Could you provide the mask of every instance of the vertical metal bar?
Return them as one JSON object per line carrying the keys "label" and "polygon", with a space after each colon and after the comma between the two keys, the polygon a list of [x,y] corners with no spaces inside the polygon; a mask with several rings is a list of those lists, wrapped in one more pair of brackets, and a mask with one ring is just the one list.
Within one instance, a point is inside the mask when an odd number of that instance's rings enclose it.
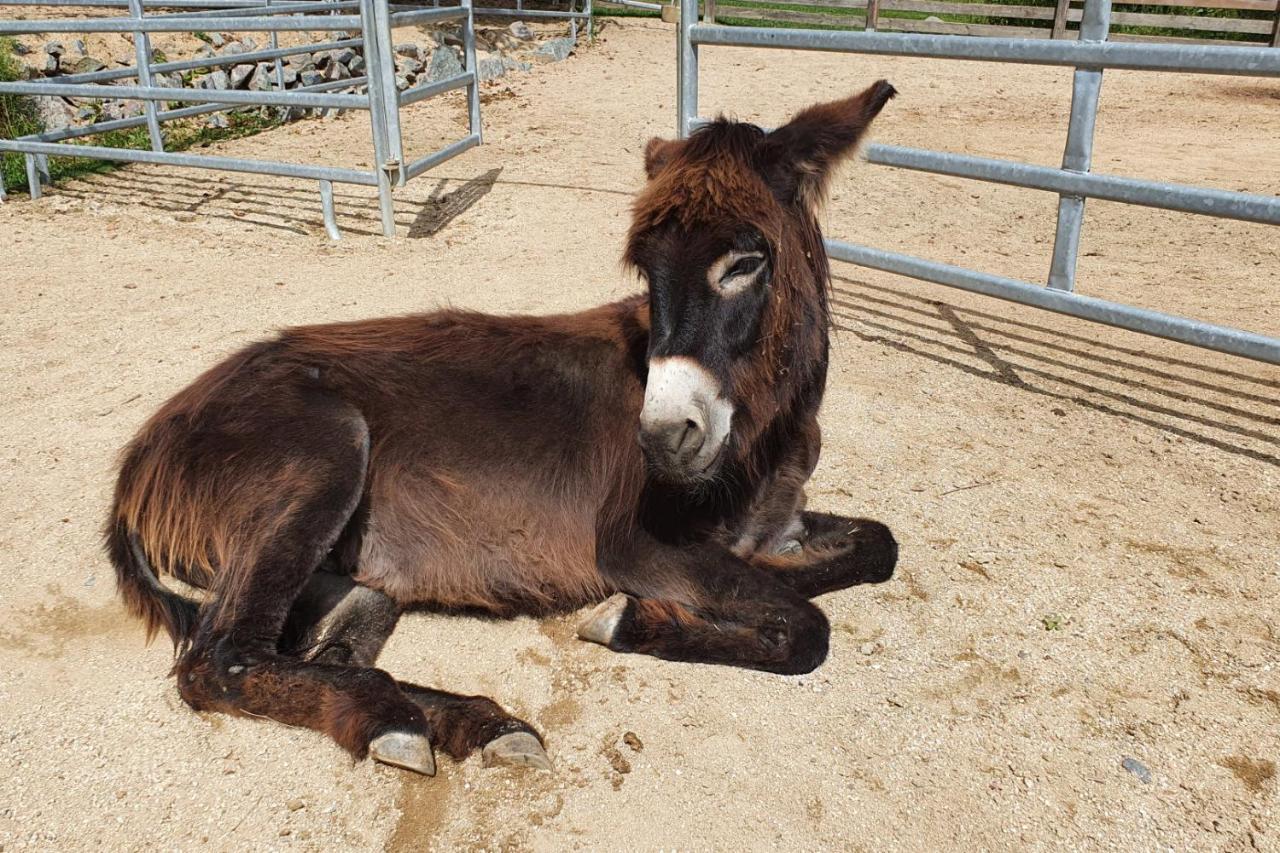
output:
{"label": "vertical metal bar", "polygon": [[593,14],[593,4],[592,0],[585,0],[585,6],[584,10],[586,15],[587,43],[592,45],[594,37]]}
{"label": "vertical metal bar", "polygon": [[[148,33],[138,31],[133,32],[139,86],[148,88],[153,86],[151,71],[151,51]],[[144,110],[152,151],[164,152],[164,146],[158,114],[158,101],[144,101]],[[130,17],[141,26],[143,21],[144,11],[142,0],[129,0]]]}
{"label": "vertical metal bar", "polygon": [[[276,57],[274,61],[275,80],[277,89],[284,91],[286,87],[284,75],[284,64],[282,58]],[[269,47],[272,49],[278,49],[279,45],[278,38],[278,32],[273,30],[269,36]],[[282,107],[281,112],[282,118],[288,111],[288,107]],[[273,0],[264,0],[264,5],[270,7]]]}
{"label": "vertical metal bar", "polygon": [[[1062,168],[1069,171],[1086,172],[1090,171],[1098,104],[1102,79],[1102,69],[1076,69],[1073,76],[1073,90],[1070,117]],[[1073,291],[1085,202],[1084,197],[1063,195],[1060,199],[1048,287],[1056,290]],[[1079,36],[1082,41],[1104,42],[1108,35],[1112,0],[1086,0]]]}
{"label": "vertical metal bar", "polygon": [[482,137],[479,84],[479,75],[476,58],[473,0],[462,0],[462,4],[467,10],[467,16],[463,23],[463,39],[465,68],[472,73],[473,79],[468,88],[469,133]]}
{"label": "vertical metal bar", "polygon": [[367,70],[371,77],[375,73],[382,78],[381,95],[384,105],[384,117],[386,157],[382,164],[384,171],[396,173],[395,183],[399,186],[405,185],[403,145],[399,115],[399,99],[395,73],[395,56],[392,44],[388,0],[373,0],[371,7],[374,22],[379,62],[377,69],[370,65]]}
{"label": "vertical metal bar", "polygon": [[29,195],[32,200],[36,200],[42,197],[42,190],[41,179],[36,166],[36,156],[28,153],[25,157],[25,162]]}
{"label": "vertical metal bar", "polygon": [[0,154],[0,204],[8,200],[7,192],[3,170],[3,156]]}
{"label": "vertical metal bar", "polygon": [[384,78],[378,71],[383,61],[379,49],[379,41],[376,37],[376,19],[373,7],[378,0],[360,0],[361,23],[367,81],[367,93],[375,162],[373,172],[379,191],[379,203],[384,236],[395,237],[394,210],[390,184],[384,165],[388,157],[388,148],[385,113],[386,103],[383,94]]}
{"label": "vertical metal bar", "polygon": [[1066,38],[1068,32],[1068,27],[1070,4],[1071,0],[1057,0],[1055,10],[1053,21],[1051,38],[1056,39]]}
{"label": "vertical metal bar", "polygon": [[332,181],[322,180],[319,183],[322,205],[323,218],[326,231],[330,239],[337,242],[342,238],[336,222]]}
{"label": "vertical metal bar", "polygon": [[880,0],[868,0],[866,10],[866,15],[864,29],[869,32],[875,31],[878,26],[878,17],[880,5]]}
{"label": "vertical metal bar", "polygon": [[698,0],[680,0],[678,26],[679,31],[677,65],[678,88],[677,99],[677,131],[680,138],[687,137],[691,131],[692,120],[697,117],[698,107],[698,52],[697,45],[693,44],[690,35],[691,28],[697,23],[698,7]]}

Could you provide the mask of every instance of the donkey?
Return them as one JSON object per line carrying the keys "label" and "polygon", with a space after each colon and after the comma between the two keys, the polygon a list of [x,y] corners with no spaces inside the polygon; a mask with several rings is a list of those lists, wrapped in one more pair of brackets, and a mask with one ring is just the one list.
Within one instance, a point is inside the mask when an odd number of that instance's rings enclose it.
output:
{"label": "donkey", "polygon": [[[353,755],[433,775],[436,748],[459,760],[479,749],[486,763],[551,768],[540,734],[486,697],[457,695],[397,680],[373,664],[403,609],[416,608],[508,615],[555,613],[596,604],[578,630],[581,638],[620,652],[793,674],[813,671],[828,654],[829,624],[811,597],[893,575],[898,545],[881,523],[805,511],[804,485],[819,459],[818,416],[827,373],[829,268],[816,215],[828,178],[896,90],[882,80],[853,97],[807,108],[773,132],[721,118],[680,141],[652,139],[645,150],[646,183],[635,200],[624,260],[646,281],[648,293],[564,317],[493,316],[457,311],[293,328],[234,353],[163,405],[124,451],[105,540],[126,608],[145,622],[149,640],[162,627],[174,641],[179,695],[194,709],[260,716],[326,733]],[[160,583],[165,574],[205,591],[200,602]]]}

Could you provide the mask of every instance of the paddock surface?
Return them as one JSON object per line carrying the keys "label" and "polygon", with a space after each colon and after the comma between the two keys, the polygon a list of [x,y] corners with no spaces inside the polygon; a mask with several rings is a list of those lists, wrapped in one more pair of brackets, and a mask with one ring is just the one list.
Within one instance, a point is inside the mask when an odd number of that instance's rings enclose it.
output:
{"label": "paddock surface", "polygon": [[[98,540],[117,450],[158,404],[222,355],[281,326],[457,305],[507,313],[574,310],[636,289],[617,263],[645,140],[674,126],[674,30],[653,22],[608,23],[595,45],[570,60],[502,80],[485,91],[486,143],[396,194],[399,240],[378,238],[376,200],[362,189],[337,188],[343,242],[325,239],[313,184],[141,166],[104,174],[0,206],[0,355],[4,392],[0,407],[0,849],[893,849],[1280,850],[1280,610],[1280,369],[836,264],[834,360],[823,418],[826,448],[810,492],[812,507],[886,520],[902,540],[902,568],[892,582],[823,598],[835,630],[829,662],[811,676],[791,678],[616,655],[573,639],[574,617],[504,622],[408,615],[380,662],[399,677],[493,697],[542,727],[557,769],[553,776],[448,762],[432,780],[350,759],[320,735],[257,720],[198,715],[179,704],[163,643],[144,648],[140,630],[119,608]],[[902,92],[879,119],[877,139],[1055,165],[1060,160],[1071,81],[1067,70],[706,49],[702,104],[774,125],[789,111],[887,76]],[[1280,335],[1280,243],[1273,228],[1090,202],[1079,278],[1081,290]],[[1280,82],[1108,72],[1103,87],[1096,169],[1267,193],[1280,193]],[[861,165],[837,181],[826,219],[828,234],[1039,281],[1047,271],[1056,201],[1047,195]],[[368,126],[352,115],[226,144],[240,156],[311,152],[324,161],[367,158]],[[407,147],[423,152],[465,126],[461,95],[407,113]]]}

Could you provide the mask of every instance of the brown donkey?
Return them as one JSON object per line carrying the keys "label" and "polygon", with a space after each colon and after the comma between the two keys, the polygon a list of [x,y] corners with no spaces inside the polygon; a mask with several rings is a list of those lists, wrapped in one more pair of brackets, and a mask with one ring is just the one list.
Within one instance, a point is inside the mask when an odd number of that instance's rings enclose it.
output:
{"label": "brown donkey", "polygon": [[[833,166],[846,157],[895,89],[882,80],[854,97],[808,108],[772,132],[721,118],[682,141],[651,140],[645,151],[647,182],[635,202],[625,259],[646,279],[649,293],[565,317],[497,317],[456,311],[291,329],[230,356],[164,405],[125,451],[106,539],[125,605],[154,632],[163,627],[181,650],[175,669],[180,694],[192,708],[255,715],[326,732],[352,754],[433,774],[433,746],[458,759],[481,747],[486,762],[550,767],[538,733],[485,697],[466,697],[405,683],[372,666],[403,609],[477,610],[501,616],[562,611],[597,602],[579,636],[617,651],[787,673],[808,673],[828,654],[829,625],[812,596],[892,576],[898,547],[884,524],[804,511],[804,486],[821,450],[817,416],[827,372],[829,269],[815,213]],[[177,595],[157,579],[166,573],[208,591],[202,603]]]}

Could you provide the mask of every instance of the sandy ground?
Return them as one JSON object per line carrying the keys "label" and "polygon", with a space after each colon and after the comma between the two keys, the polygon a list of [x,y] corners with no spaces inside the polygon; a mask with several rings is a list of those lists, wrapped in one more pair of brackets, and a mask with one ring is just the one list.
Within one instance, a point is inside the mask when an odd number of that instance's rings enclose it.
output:
{"label": "sandy ground", "polygon": [[[487,143],[397,193],[400,239],[378,238],[375,200],[363,189],[339,188],[342,243],[325,240],[313,185],[148,167],[120,170],[0,207],[1,362],[0,457],[0,849],[944,849],[1280,850],[1275,762],[1280,759],[1280,405],[1280,370],[837,264],[837,335],[824,418],[825,454],[810,489],[813,506],[885,519],[903,542],[901,571],[892,582],[824,598],[835,629],[830,660],[811,676],[790,678],[612,654],[572,639],[573,618],[496,622],[418,615],[405,617],[381,664],[421,683],[492,695],[545,730],[557,773],[548,776],[443,761],[434,780],[351,760],[320,735],[253,720],[197,715],[181,705],[167,676],[169,650],[143,646],[140,630],[120,612],[98,541],[115,453],[154,407],[223,354],[280,326],[455,305],[502,312],[572,310],[634,290],[617,261],[644,140],[673,126],[673,30],[654,23],[610,24],[591,50],[492,87],[485,101]],[[704,52],[704,106],[775,124],[790,110],[888,76],[903,92],[880,119],[877,138],[1053,164],[1060,156],[1070,75],[1058,70],[726,50]],[[1280,245],[1266,228],[1090,202],[1080,279],[1082,290],[1280,334]],[[1097,169],[1270,193],[1280,191],[1280,83],[1115,73],[1105,80]],[[827,233],[1036,280],[1048,269],[1054,200],[1045,195],[859,165],[836,185]],[[349,117],[307,122],[232,145],[236,153],[366,162],[367,126]],[[463,132],[461,97],[410,111],[405,136],[416,152]]]}

